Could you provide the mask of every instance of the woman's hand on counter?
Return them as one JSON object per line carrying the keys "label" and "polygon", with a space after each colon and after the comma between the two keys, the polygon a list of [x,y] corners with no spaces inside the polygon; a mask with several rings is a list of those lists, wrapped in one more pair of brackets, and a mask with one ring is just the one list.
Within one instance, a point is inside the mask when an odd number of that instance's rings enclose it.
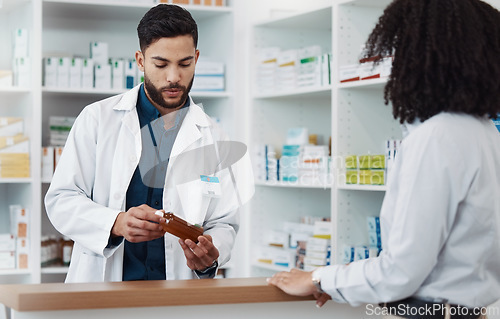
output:
{"label": "woman's hand on counter", "polygon": [[288,272],[280,272],[275,274],[270,278],[267,279],[267,281],[270,285],[274,285],[288,294],[298,296],[304,296],[313,295],[316,300],[316,305],[319,307],[323,306],[331,297],[325,293],[319,292],[312,282],[312,272],[308,272],[297,269],[293,269]]}

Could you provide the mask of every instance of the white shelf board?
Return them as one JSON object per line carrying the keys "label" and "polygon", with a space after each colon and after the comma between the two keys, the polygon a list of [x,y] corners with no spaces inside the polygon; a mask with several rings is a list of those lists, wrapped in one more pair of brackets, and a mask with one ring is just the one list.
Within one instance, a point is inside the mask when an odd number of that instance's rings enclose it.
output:
{"label": "white shelf board", "polygon": [[271,264],[256,261],[252,263],[252,266],[264,269],[275,271],[288,271],[292,268],[291,267],[287,267]]}
{"label": "white shelf board", "polygon": [[44,274],[67,274],[68,270],[68,267],[66,266],[54,266],[52,267],[42,267],[41,269],[41,273]]}
{"label": "white shelf board", "polygon": [[85,89],[65,88],[47,87],[43,87],[41,92],[48,94],[70,94],[93,95],[111,95],[120,94],[126,92],[126,90],[122,89],[117,89],[119,90],[113,89],[106,90],[98,89]]}
{"label": "white shelf board", "polygon": [[299,188],[310,188],[327,189],[331,189],[332,185],[331,184],[317,183],[301,183],[295,182],[273,181],[263,181],[257,180],[256,182],[255,180],[255,185],[260,186],[272,187]]}
{"label": "white shelf board", "polygon": [[339,89],[349,89],[353,88],[368,89],[383,89],[387,83],[388,79],[389,78],[378,78],[376,79],[362,80],[350,82],[340,83],[338,85]]}
{"label": "white shelf board", "polygon": [[[134,3],[130,2],[124,3],[107,0],[102,1],[98,0],[90,0],[86,1],[78,0],[43,0],[43,8],[46,16],[64,16],[68,18],[78,18],[118,20],[126,20],[139,21],[149,8],[153,7],[154,3]],[[197,5],[182,6],[189,11],[197,22],[206,19],[212,18],[232,12],[232,8],[227,6],[223,7],[213,7]]]}
{"label": "white shelf board", "polygon": [[6,12],[16,7],[20,7],[22,5],[26,4],[30,2],[30,0],[4,0],[2,1],[4,2],[0,1],[0,13]]}
{"label": "white shelf board", "polygon": [[388,6],[393,0],[342,0],[338,0],[338,4],[341,5],[351,5],[358,6],[371,7],[384,8]]}
{"label": "white shelf board", "polygon": [[22,183],[32,183],[33,181],[33,179],[31,178],[0,178],[0,184],[13,183],[11,184],[17,183],[21,184]]}
{"label": "white shelf board", "polygon": [[0,93],[13,94],[24,94],[29,93],[32,91],[28,88],[12,86],[7,86],[9,87],[0,87]]}
{"label": "white shelf board", "polygon": [[327,6],[329,7],[325,7],[304,12],[297,13],[293,13],[284,17],[277,18],[273,19],[269,19],[255,24],[255,27],[289,28],[294,29],[316,29],[331,30],[332,26],[332,6]]}
{"label": "white shelf board", "polygon": [[340,185],[336,188],[342,190],[350,190],[369,191],[385,191],[387,190],[387,186],[385,185]]}
{"label": "white shelf board", "polygon": [[[86,89],[64,88],[49,87],[45,87],[41,90],[44,94],[65,95],[63,94],[82,95],[103,95],[108,96],[120,94],[128,91],[128,89],[111,89],[107,90],[97,89]],[[194,98],[226,98],[232,95],[228,92],[219,92],[191,91],[190,96]]]}
{"label": "white shelf board", "polygon": [[0,276],[4,276],[21,275],[26,275],[31,274],[31,271],[28,269],[0,269]]}
{"label": "white shelf board", "polygon": [[319,97],[326,98],[331,97],[331,93],[332,87],[330,86],[323,86],[325,87],[302,88],[298,88],[292,91],[285,91],[276,93],[256,94],[254,96],[255,99],[261,99],[282,98],[294,98],[298,96],[311,98],[315,97]]}

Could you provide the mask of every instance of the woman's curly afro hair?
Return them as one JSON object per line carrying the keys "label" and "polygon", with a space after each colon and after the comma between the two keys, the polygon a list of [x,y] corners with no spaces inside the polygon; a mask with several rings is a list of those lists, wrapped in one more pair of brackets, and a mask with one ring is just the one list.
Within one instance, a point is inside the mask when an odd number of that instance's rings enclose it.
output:
{"label": "woman's curly afro hair", "polygon": [[399,118],[401,123],[407,122],[411,123],[417,118],[423,121],[443,111],[464,113],[481,116],[497,117],[500,110],[500,12],[484,2],[477,0],[395,0],[385,10],[367,41],[364,54],[365,58],[374,57],[393,56],[393,68],[384,92],[385,102],[392,101],[394,118]]}

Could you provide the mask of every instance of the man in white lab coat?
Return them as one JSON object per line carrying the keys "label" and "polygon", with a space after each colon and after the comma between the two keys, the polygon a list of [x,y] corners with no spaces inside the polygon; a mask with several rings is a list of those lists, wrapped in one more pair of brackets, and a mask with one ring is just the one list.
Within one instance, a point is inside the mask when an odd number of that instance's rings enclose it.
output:
{"label": "man in white lab coat", "polygon": [[[139,69],[144,72],[144,83],[123,94],[94,103],[86,107],[78,117],[69,136],[45,199],[48,216],[58,231],[74,240],[75,244],[66,282],[88,282],[134,280],[213,278],[218,267],[228,261],[239,225],[238,208],[253,195],[252,173],[245,146],[240,143],[230,142],[207,115],[188,96],[194,77],[195,66],[198,59],[196,23],[187,11],[175,5],[158,5],[147,12],[139,24],[138,29],[141,51],[135,52]],[[182,240],[164,231],[160,225],[165,219],[154,213],[158,210],[172,212],[192,224],[202,225],[204,230],[197,243],[188,239]]]}

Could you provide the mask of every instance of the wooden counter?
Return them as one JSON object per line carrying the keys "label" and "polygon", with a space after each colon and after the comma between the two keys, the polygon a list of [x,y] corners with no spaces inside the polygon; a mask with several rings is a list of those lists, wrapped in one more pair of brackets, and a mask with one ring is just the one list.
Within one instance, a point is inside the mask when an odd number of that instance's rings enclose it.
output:
{"label": "wooden counter", "polygon": [[238,279],[218,279],[163,281],[147,281],[100,283],[66,284],[61,283],[17,285],[0,285],[0,303],[12,308],[12,319],[101,319],[174,318],[193,319],[206,318],[229,319],[282,318],[290,319],[319,318],[331,319],[333,316],[344,319],[356,319],[363,318],[365,314],[364,307],[353,308],[345,304],[337,304],[331,301],[321,308],[317,308],[312,297],[298,297],[290,296],[273,286],[268,286],[265,278],[242,278]]}
{"label": "wooden counter", "polygon": [[65,284],[61,283],[22,285],[0,285],[0,302],[17,311],[75,310],[82,309],[124,308],[133,307],[151,307],[193,305],[220,304],[251,303],[314,300],[312,297],[296,297],[290,296],[273,286],[268,286],[265,278],[239,278],[237,279],[218,279],[188,280],[93,283]]}

